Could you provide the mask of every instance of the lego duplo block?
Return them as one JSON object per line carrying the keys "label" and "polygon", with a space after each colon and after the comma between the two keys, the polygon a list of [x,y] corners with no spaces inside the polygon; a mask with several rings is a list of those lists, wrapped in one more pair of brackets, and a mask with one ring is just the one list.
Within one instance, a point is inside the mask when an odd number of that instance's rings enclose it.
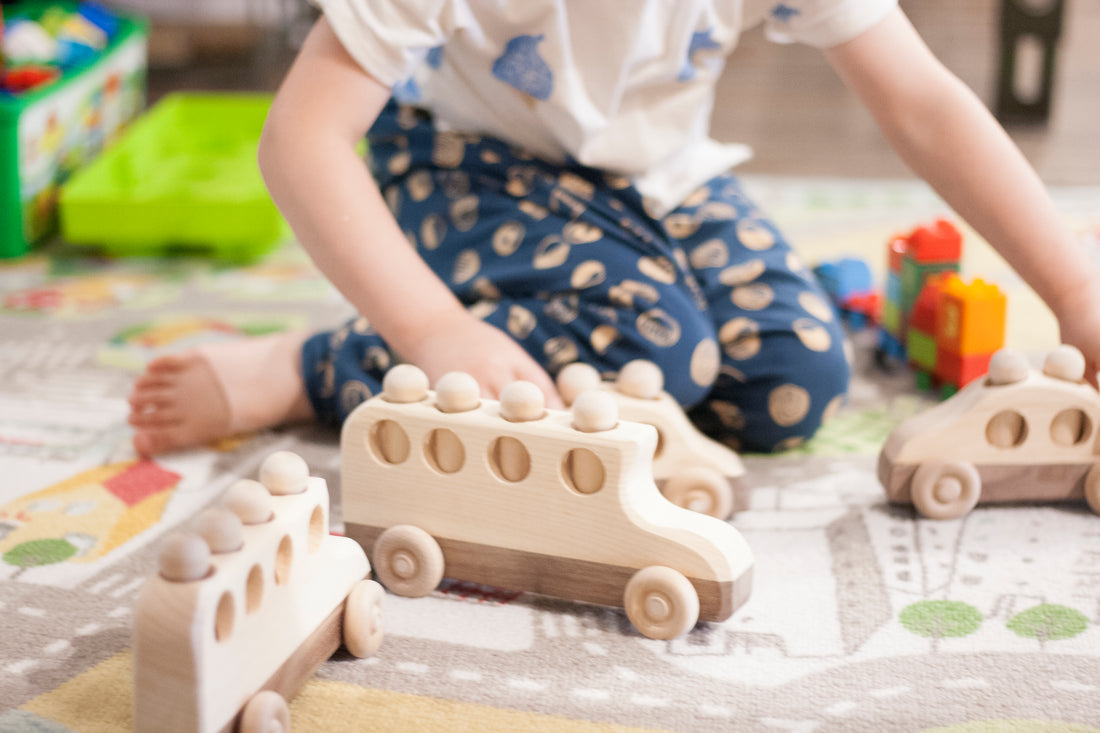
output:
{"label": "lego duplo block", "polygon": [[937,345],[933,335],[914,328],[910,328],[906,341],[909,360],[915,367],[934,373],[937,363]]}
{"label": "lego duplo block", "polygon": [[910,312],[916,299],[928,278],[939,273],[950,272],[957,272],[959,268],[959,262],[940,262],[922,263],[908,257],[902,263],[901,284],[901,299],[899,304],[902,312],[906,314]]}
{"label": "lego duplo block", "polygon": [[953,262],[957,264],[961,257],[961,249],[962,243],[961,234],[952,223],[944,219],[939,219],[929,225],[919,227],[912,232],[908,238],[907,255],[921,264],[934,263]]}
{"label": "lego duplo block", "polygon": [[933,336],[936,332],[936,322],[938,307],[941,297],[941,293],[945,275],[938,272],[927,279],[915,301],[908,320],[909,327],[917,329]]}
{"label": "lego duplo block", "polygon": [[907,239],[903,237],[896,237],[888,244],[888,271],[891,273],[900,273],[902,261],[907,251],[908,245]]}
{"label": "lego duplo block", "polygon": [[887,275],[884,294],[886,300],[898,305],[901,303],[901,285],[900,272],[896,273],[892,272]]}
{"label": "lego duplo block", "polygon": [[845,257],[840,259],[819,264],[814,270],[815,275],[828,295],[836,302],[840,303],[855,295],[868,292],[872,289],[872,277],[870,269],[866,262],[860,259],[852,257]]}
{"label": "lego duplo block", "polygon": [[988,372],[992,352],[979,354],[961,355],[941,348],[937,350],[935,375],[941,382],[953,384],[960,389]]}
{"label": "lego duplo block", "polygon": [[896,302],[888,301],[882,305],[882,326],[889,334],[900,334],[901,322],[900,311]]}
{"label": "lego duplo block", "polygon": [[885,356],[896,359],[901,360],[905,358],[905,350],[903,345],[899,342],[897,338],[885,331],[879,332],[879,349]]}
{"label": "lego duplo block", "polygon": [[961,355],[993,353],[1004,346],[1007,298],[995,284],[976,278],[970,284],[955,276],[949,276],[943,284],[936,316],[936,330],[937,342],[942,349]]}

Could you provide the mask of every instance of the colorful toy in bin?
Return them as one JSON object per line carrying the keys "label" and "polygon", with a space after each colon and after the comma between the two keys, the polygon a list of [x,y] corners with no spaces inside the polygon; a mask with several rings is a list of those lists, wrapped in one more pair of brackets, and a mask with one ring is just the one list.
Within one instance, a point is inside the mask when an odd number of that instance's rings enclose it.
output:
{"label": "colorful toy in bin", "polygon": [[145,255],[197,250],[231,260],[252,260],[283,240],[289,231],[265,188],[256,161],[259,138],[271,99],[267,94],[180,94],[169,95],[133,124],[126,137],[94,163],[75,175],[61,193],[60,214],[63,237],[71,244],[94,246],[111,255]]}
{"label": "colorful toy in bin", "polygon": [[3,68],[0,72],[0,257],[18,256],[56,229],[56,204],[60,186],[79,168],[98,155],[105,145],[120,135],[123,126],[145,106],[145,86],[147,23],[138,17],[115,13],[92,3],[60,2],[24,2],[4,6]]}

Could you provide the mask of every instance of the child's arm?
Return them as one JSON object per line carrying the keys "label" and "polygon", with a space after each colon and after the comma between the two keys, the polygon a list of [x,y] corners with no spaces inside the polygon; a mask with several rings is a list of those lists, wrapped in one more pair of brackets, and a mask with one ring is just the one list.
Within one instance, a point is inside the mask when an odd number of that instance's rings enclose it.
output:
{"label": "child's arm", "polygon": [[364,71],[345,50],[323,17],[311,32],[272,105],[260,144],[260,166],[272,196],[313,261],[398,354],[422,368],[433,382],[449,370],[463,370],[473,375],[490,395],[496,396],[504,385],[518,378],[534,382],[543,389],[551,406],[560,406],[553,383],[543,369],[505,333],[470,316],[453,294],[410,247],[355,148],[388,100],[391,91]]}
{"label": "child's arm", "polygon": [[1088,360],[1090,379],[1100,362],[1100,276],[1061,221],[1044,186],[1009,137],[971,91],[935,59],[901,11],[896,9],[884,20],[855,39],[827,50],[825,55],[849,87],[859,95],[900,157],[992,244],[1049,305],[1059,320],[1063,341],[1080,347]]}

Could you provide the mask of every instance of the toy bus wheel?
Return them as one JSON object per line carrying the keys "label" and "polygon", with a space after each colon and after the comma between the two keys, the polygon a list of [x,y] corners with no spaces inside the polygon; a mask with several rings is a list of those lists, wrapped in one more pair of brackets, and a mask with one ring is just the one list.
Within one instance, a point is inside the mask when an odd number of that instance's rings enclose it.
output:
{"label": "toy bus wheel", "polygon": [[381,582],[394,593],[408,597],[420,597],[428,594],[438,586],[443,577],[444,563],[442,552],[437,542],[425,530],[409,525],[397,525],[384,531],[375,544],[372,564]]}
{"label": "toy bus wheel", "polygon": [[385,618],[383,600],[385,593],[381,585],[371,580],[364,580],[357,583],[348,596],[344,612],[344,645],[354,657],[365,658],[375,654],[383,639]]}
{"label": "toy bus wheel", "polygon": [[635,572],[624,590],[624,608],[631,623],[646,637],[664,640],[675,638],[692,628],[698,620],[700,608],[698,595],[693,585],[684,575],[673,569],[665,566],[650,566]]}
{"label": "toy bus wheel", "polygon": [[733,492],[725,477],[711,469],[703,467],[688,467],[678,471],[667,479],[661,490],[665,497],[678,506],[725,520],[729,518],[733,512],[734,500]]}
{"label": "toy bus wheel", "polygon": [[244,708],[241,719],[240,728],[241,733],[287,733],[290,729],[289,709],[285,700],[279,693],[269,690],[260,692],[251,698]]}
{"label": "toy bus wheel", "polygon": [[1100,514],[1100,463],[1094,465],[1087,473],[1085,481],[1085,497],[1089,506],[1094,513]]}
{"label": "toy bus wheel", "polygon": [[948,462],[932,461],[920,465],[914,475],[912,482],[912,500],[918,511],[926,517],[934,519],[950,519],[963,516],[972,510],[977,503],[980,495],[981,485],[980,477],[972,464],[965,462]]}

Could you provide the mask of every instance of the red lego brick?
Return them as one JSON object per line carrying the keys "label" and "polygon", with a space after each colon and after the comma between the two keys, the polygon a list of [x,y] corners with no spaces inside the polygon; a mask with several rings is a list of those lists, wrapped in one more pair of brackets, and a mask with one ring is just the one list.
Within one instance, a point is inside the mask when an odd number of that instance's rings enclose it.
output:
{"label": "red lego brick", "polygon": [[960,389],[976,379],[982,377],[988,372],[989,364],[993,352],[987,353],[962,356],[940,348],[937,351],[935,376],[942,383],[952,384]]}
{"label": "red lego brick", "polygon": [[948,273],[934,273],[926,279],[916,299],[910,312],[909,323],[910,328],[915,328],[927,334],[936,334],[936,317],[938,306],[942,296],[942,287]]}
{"label": "red lego brick", "polygon": [[900,274],[902,267],[902,262],[906,254],[908,247],[908,242],[906,238],[902,237],[895,237],[890,243],[888,249],[888,271],[894,273]]}
{"label": "red lego brick", "polygon": [[908,238],[908,255],[919,263],[944,262],[957,262],[961,257],[962,237],[957,228],[950,222],[944,219],[938,219],[930,225],[920,226],[911,233]]}

